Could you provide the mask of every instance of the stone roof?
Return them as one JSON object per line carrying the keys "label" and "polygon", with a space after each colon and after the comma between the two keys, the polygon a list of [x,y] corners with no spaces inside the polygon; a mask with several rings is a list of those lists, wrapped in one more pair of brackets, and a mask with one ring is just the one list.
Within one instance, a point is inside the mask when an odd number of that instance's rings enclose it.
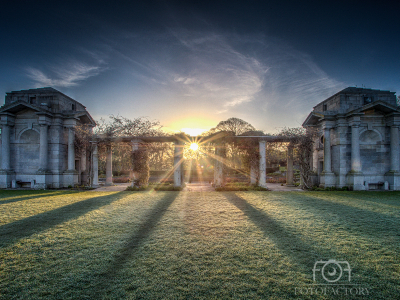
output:
{"label": "stone roof", "polygon": [[338,95],[341,94],[389,94],[393,95],[396,93],[386,90],[372,89],[364,88],[352,87],[348,87],[338,92],[324,100],[315,105],[314,108],[322,103],[326,102]]}
{"label": "stone roof", "polygon": [[30,94],[41,95],[52,94],[56,93],[61,95],[74,103],[79,104],[81,108],[78,110],[60,110],[52,111],[48,106],[35,103],[30,103],[24,100],[18,100],[6,103],[0,108],[0,114],[12,113],[14,114],[24,109],[28,108],[33,110],[39,113],[46,113],[50,115],[57,114],[61,114],[65,118],[78,118],[85,123],[90,123],[94,126],[96,126],[96,123],[89,113],[84,105],[72,98],[66,95],[51,87],[45,87],[41,88],[24,90],[8,92],[7,91],[6,95],[11,97],[12,95],[25,94]]}
{"label": "stone roof", "polygon": [[30,94],[47,93],[51,92],[52,93],[58,93],[73,101],[77,102],[85,108],[87,107],[83,105],[83,104],[76,100],[53,88],[51,87],[45,87],[41,88],[31,89],[15,91],[8,92],[5,94]]}

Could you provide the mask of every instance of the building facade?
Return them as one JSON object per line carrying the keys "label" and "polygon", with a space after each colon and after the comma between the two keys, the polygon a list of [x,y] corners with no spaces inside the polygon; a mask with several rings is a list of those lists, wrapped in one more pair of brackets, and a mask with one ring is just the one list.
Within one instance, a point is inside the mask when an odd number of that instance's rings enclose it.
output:
{"label": "building facade", "polygon": [[89,163],[87,153],[76,155],[75,146],[75,129],[77,125],[84,124],[95,127],[95,122],[82,104],[58,91],[52,88],[40,88],[27,90],[15,91],[6,94],[5,103],[0,109],[1,141],[1,155],[0,188],[19,187],[23,186],[35,188],[58,188],[84,184],[88,178],[87,172]]}
{"label": "building facade", "polygon": [[353,190],[383,189],[400,190],[399,128],[400,124],[400,110],[396,101],[396,96],[394,92],[350,87],[339,92],[318,104],[308,116],[303,124],[304,128],[315,128],[319,136],[315,139],[312,163],[315,174],[315,182],[323,187],[342,187],[346,186]]}

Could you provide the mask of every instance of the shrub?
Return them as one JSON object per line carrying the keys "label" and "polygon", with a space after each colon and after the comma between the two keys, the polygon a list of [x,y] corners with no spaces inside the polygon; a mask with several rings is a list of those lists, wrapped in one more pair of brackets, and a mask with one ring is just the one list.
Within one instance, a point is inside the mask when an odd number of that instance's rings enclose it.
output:
{"label": "shrub", "polygon": [[286,183],[286,178],[284,177],[276,177],[274,178],[267,178],[266,181],[268,183]]}
{"label": "shrub", "polygon": [[123,177],[114,177],[113,179],[113,183],[127,183],[131,181],[132,180],[128,177],[127,176]]}
{"label": "shrub", "polygon": [[147,186],[140,186],[142,187],[134,186],[130,186],[126,188],[126,191],[144,191],[148,190],[161,191],[180,191],[184,188],[182,187],[176,187],[171,184],[156,183],[152,183]]}
{"label": "shrub", "polygon": [[154,190],[157,191],[180,191],[184,188],[181,187],[177,187],[168,185],[165,186],[162,185],[154,187]]}
{"label": "shrub", "polygon": [[268,189],[263,187],[250,185],[243,185],[245,184],[239,185],[241,184],[234,185],[230,184],[232,185],[227,185],[223,187],[216,187],[215,190],[218,191],[268,191]]}
{"label": "shrub", "polygon": [[128,186],[126,189],[126,191],[144,191],[148,189],[148,187],[146,186],[139,186],[141,187],[133,186]]}
{"label": "shrub", "polygon": [[330,187],[322,188],[315,186],[313,186],[311,190],[312,191],[347,191],[350,189],[346,186],[342,187],[343,188]]}

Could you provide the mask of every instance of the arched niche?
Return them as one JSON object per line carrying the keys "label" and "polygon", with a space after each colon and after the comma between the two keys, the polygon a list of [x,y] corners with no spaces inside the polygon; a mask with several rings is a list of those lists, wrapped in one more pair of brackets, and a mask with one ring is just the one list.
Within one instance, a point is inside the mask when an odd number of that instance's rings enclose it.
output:
{"label": "arched niche", "polygon": [[15,169],[17,173],[28,174],[32,174],[36,173],[39,168],[39,162],[40,140],[40,134],[35,130],[31,129],[27,129],[19,133],[17,148],[17,154],[15,164]]}
{"label": "arched niche", "polygon": [[364,130],[360,132],[360,144],[365,145],[381,144],[383,140],[381,133],[377,130],[373,129],[371,130]]}
{"label": "arched niche", "polygon": [[373,130],[364,130],[360,132],[359,140],[360,142],[360,155],[361,159],[362,171],[365,175],[383,175],[387,170],[387,164],[389,160],[388,153],[383,142],[382,134],[377,130],[371,129]]}

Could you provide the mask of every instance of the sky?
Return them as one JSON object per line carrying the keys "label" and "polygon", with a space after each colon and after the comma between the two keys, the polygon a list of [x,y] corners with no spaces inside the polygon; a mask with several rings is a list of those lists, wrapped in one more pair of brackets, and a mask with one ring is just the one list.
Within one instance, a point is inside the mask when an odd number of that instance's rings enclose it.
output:
{"label": "sky", "polygon": [[299,127],[316,104],[348,86],[362,87],[400,92],[400,4],[396,1],[332,1],[206,1],[24,1],[3,2],[0,11],[0,91],[4,94],[11,91],[51,86],[85,105],[94,119],[106,118],[111,114],[132,118],[143,117],[159,121],[167,131],[177,132],[182,130],[192,134],[215,127],[218,123],[231,117],[243,119],[265,133],[276,133],[284,127]]}

